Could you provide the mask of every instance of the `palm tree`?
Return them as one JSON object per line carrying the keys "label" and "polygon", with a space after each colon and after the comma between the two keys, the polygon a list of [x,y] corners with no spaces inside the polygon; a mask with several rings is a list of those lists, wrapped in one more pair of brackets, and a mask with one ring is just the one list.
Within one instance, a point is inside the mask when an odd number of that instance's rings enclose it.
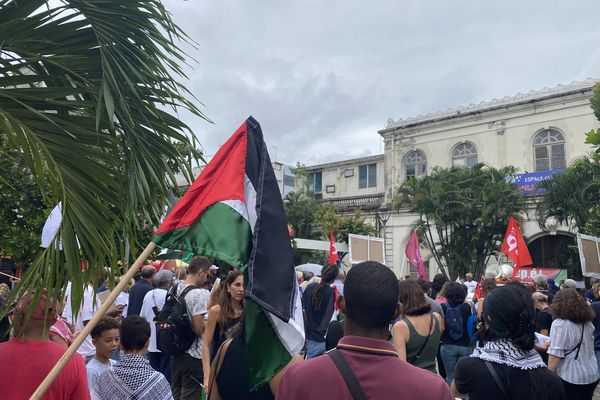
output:
{"label": "palm tree", "polygon": [[62,201],[62,222],[54,245],[43,250],[31,266],[19,288],[44,287],[52,291],[60,290],[68,280],[73,282],[73,302],[78,304],[84,282],[95,279],[103,265],[115,265],[120,252],[119,237],[132,236],[139,229],[140,215],[152,225],[159,221],[168,188],[174,184],[174,169],[183,170],[191,180],[191,168],[186,159],[195,143],[190,129],[174,115],[179,108],[206,119],[195,105],[193,96],[175,79],[185,77],[179,63],[185,62],[185,55],[177,45],[188,38],[173,22],[160,0],[112,0],[94,1],[72,0],[0,0],[0,133],[22,156],[39,184],[48,207]]}
{"label": "palm tree", "polygon": [[436,263],[448,277],[454,278],[458,274],[473,272],[477,275],[481,274],[493,254],[499,250],[499,244],[506,229],[509,217],[523,212],[522,196],[517,186],[508,179],[516,171],[511,167],[497,169],[478,164],[470,168],[465,167],[445,169],[437,168],[428,176],[408,179],[399,189],[394,200],[394,208],[406,207],[420,216],[414,225],[431,250]]}

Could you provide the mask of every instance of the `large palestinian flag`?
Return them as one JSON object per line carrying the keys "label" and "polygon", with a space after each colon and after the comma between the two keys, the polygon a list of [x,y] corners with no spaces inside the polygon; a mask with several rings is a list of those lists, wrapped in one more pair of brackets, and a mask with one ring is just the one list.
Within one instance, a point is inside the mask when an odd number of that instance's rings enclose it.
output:
{"label": "large palestinian flag", "polygon": [[280,192],[259,124],[254,118],[249,117],[220,149],[193,184],[175,206],[155,233],[153,240],[158,246],[167,249],[175,255],[187,254],[202,255],[238,268],[246,275],[246,335],[253,388],[268,381],[301,349],[304,341],[301,310],[298,297],[289,235]]}

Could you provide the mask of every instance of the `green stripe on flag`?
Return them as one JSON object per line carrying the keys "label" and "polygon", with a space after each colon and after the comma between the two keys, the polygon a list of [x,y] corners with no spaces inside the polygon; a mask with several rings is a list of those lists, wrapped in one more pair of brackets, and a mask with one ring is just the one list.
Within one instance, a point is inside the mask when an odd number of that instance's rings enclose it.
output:
{"label": "green stripe on flag", "polygon": [[153,240],[158,246],[197,255],[201,255],[222,261],[230,265],[241,269],[245,268],[250,253],[252,233],[248,222],[237,212],[226,204],[217,203],[206,209],[198,221],[192,225],[172,231],[165,232],[154,237]]}
{"label": "green stripe on flag", "polygon": [[267,383],[284,367],[288,364],[292,357],[283,345],[264,311],[254,302],[246,297],[244,310],[245,318],[245,331],[249,363],[250,381],[251,390],[255,390],[262,385]]}

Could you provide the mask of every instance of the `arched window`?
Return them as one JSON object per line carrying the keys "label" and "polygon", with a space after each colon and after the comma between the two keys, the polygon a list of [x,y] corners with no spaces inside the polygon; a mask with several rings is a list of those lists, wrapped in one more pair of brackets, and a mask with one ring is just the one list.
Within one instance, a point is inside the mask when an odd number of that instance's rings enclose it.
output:
{"label": "arched window", "polygon": [[415,150],[409,153],[408,153],[405,159],[405,167],[406,177],[417,177],[424,176],[427,171],[427,160],[425,154],[420,150]]}
{"label": "arched window", "polygon": [[462,166],[471,167],[476,164],[478,160],[477,153],[475,146],[472,143],[466,142],[456,145],[452,152],[452,165],[458,167]]}
{"label": "arched window", "polygon": [[559,131],[551,129],[547,129],[538,133],[534,138],[533,145],[535,164],[535,171],[541,171],[559,169],[565,168],[566,164],[565,155],[565,145],[564,136]]}

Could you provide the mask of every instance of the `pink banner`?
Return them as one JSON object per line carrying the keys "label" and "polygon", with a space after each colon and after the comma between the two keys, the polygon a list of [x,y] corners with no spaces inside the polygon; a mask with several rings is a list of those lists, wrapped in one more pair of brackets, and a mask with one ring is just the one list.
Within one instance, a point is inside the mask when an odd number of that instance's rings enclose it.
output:
{"label": "pink banner", "polygon": [[521,267],[516,277],[518,278],[520,282],[527,284],[532,283],[536,275],[545,275],[549,279],[554,279],[557,284],[561,281],[567,278],[567,271],[563,269],[549,268],[522,267]]}

